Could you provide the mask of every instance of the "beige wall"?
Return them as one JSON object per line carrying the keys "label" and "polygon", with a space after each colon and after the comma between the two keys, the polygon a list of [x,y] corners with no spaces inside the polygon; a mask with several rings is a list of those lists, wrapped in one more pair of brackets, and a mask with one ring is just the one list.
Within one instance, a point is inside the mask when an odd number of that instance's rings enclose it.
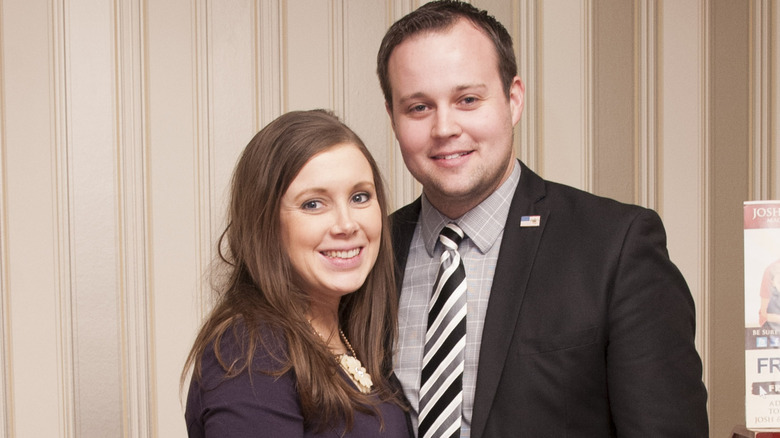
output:
{"label": "beige wall", "polygon": [[[208,267],[222,222],[227,182],[238,154],[255,131],[286,110],[331,107],[362,136],[380,162],[397,207],[413,199],[420,190],[405,170],[393,139],[374,72],[375,52],[387,26],[421,2],[414,0],[0,0],[0,437],[185,437],[178,387],[180,369],[199,322],[209,307]],[[741,204],[743,200],[780,198],[778,76],[780,7],[771,0],[474,0],[504,22],[514,36],[527,93],[526,110],[515,135],[518,155],[544,177],[659,210],[668,229],[670,254],[686,276],[697,305],[698,346],[705,363],[705,381],[710,391],[712,436],[723,436],[744,418]]]}

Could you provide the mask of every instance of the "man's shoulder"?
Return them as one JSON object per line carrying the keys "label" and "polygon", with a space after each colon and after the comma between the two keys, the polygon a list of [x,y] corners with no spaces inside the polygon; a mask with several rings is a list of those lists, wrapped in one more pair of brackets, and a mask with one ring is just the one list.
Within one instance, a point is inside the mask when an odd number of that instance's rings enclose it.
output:
{"label": "man's shoulder", "polygon": [[563,210],[579,213],[589,213],[605,215],[636,215],[647,211],[647,208],[634,204],[628,203],[611,198],[599,195],[580,189],[560,183],[545,180],[546,194],[544,200],[552,209]]}
{"label": "man's shoulder", "polygon": [[512,205],[514,209],[541,208],[553,211],[563,211],[575,214],[588,214],[592,213],[606,215],[635,215],[647,210],[646,208],[599,195],[558,182],[546,179],[535,173],[523,163],[520,163],[522,170],[521,178],[513,198]]}
{"label": "man's shoulder", "polygon": [[395,211],[390,215],[391,218],[395,218],[404,219],[411,217],[416,218],[419,214],[421,207],[421,199],[417,197],[417,199],[408,204],[401,207]]}
{"label": "man's shoulder", "polygon": [[403,228],[410,227],[413,229],[417,222],[418,221],[421,208],[421,199],[417,198],[416,200],[398,209],[390,215],[391,227],[394,233]]}

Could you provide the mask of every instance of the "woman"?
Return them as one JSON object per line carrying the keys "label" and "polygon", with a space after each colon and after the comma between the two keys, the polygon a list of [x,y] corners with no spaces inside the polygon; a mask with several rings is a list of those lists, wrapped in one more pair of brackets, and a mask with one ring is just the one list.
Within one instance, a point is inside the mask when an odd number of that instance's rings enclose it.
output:
{"label": "woman", "polygon": [[391,382],[391,350],[396,332],[396,299],[385,194],[377,165],[358,136],[327,111],[315,110],[285,114],[266,126],[250,141],[239,161],[233,177],[228,223],[220,241],[226,241],[227,254],[219,253],[228,266],[228,279],[218,302],[201,329],[187,360],[183,377],[193,368],[185,416],[190,437],[299,436],[409,437],[409,431],[401,397]]}
{"label": "woman", "polygon": [[761,304],[759,312],[759,323],[764,329],[776,330],[780,331],[780,259],[770,264],[764,271],[760,288]]}

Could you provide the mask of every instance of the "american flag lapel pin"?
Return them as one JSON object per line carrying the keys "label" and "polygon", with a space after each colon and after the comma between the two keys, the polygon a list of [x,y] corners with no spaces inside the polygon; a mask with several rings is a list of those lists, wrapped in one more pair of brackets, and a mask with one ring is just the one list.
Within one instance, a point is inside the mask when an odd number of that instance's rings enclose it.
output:
{"label": "american flag lapel pin", "polygon": [[532,216],[523,216],[521,217],[520,226],[523,227],[538,227],[540,224],[540,216],[538,215],[534,215]]}

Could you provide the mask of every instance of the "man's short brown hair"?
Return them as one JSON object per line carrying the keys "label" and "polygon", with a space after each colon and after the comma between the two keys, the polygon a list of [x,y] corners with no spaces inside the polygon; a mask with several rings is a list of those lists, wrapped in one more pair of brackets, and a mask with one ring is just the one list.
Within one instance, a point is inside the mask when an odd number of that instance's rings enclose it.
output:
{"label": "man's short brown hair", "polygon": [[480,10],[469,4],[460,1],[446,0],[429,2],[395,22],[387,31],[382,41],[377,57],[377,72],[386,103],[392,108],[392,90],[390,84],[388,69],[389,59],[394,49],[405,40],[420,33],[443,31],[449,29],[462,19],[466,19],[487,35],[493,42],[498,60],[498,68],[504,91],[507,97],[513,80],[517,73],[517,68],[511,36],[502,24],[484,10]]}

